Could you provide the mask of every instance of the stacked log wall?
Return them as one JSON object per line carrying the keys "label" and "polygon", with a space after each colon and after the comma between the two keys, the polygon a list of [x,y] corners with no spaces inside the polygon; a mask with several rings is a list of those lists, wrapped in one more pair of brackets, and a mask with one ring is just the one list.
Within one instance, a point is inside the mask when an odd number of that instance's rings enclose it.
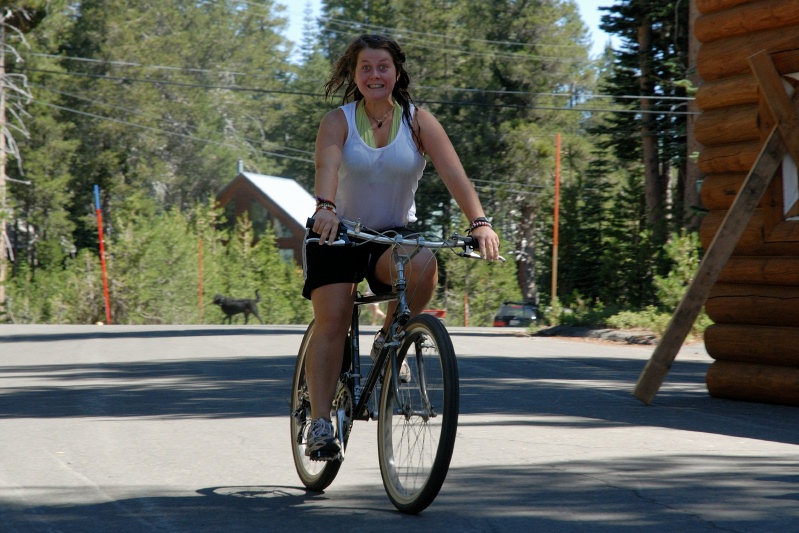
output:
{"label": "stacked log wall", "polygon": [[[750,56],[765,49],[772,53],[799,48],[799,0],[695,0],[699,15],[692,30],[700,43],[696,67],[703,81],[696,94],[696,102],[701,114],[696,121],[695,136],[703,148],[697,161],[703,176],[701,196],[708,213],[701,224],[700,239],[706,250],[719,229],[737,193],[757,158],[762,146],[761,111],[757,84],[748,62]],[[764,227],[764,199],[758,207],[708,298],[705,309],[714,323],[705,332],[705,347],[714,360],[705,379],[710,394],[717,397],[799,406],[799,228],[795,231],[797,240],[767,241]]]}

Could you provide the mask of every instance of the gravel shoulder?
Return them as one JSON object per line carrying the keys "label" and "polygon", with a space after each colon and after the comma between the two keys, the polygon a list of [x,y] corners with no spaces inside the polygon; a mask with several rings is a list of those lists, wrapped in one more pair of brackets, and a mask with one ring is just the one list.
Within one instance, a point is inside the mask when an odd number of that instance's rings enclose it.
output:
{"label": "gravel shoulder", "polygon": [[587,327],[565,326],[553,326],[536,331],[530,335],[534,336],[543,337],[558,337],[579,338],[593,340],[615,342],[637,345],[654,345],[658,343],[658,338],[652,331],[641,329],[631,330],[603,329]]}

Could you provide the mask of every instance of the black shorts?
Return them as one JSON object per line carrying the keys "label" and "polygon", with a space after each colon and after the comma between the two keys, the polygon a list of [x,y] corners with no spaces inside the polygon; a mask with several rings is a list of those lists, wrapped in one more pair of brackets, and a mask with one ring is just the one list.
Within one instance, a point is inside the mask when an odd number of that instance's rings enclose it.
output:
{"label": "black shorts", "polygon": [[[305,244],[303,256],[303,266],[305,281],[302,294],[305,298],[310,299],[312,290],[322,286],[337,283],[352,283],[357,284],[365,278],[369,284],[371,291],[376,294],[390,292],[393,287],[379,281],[375,275],[376,266],[379,259],[390,246],[371,242],[367,242],[354,246],[332,246],[313,242]],[[415,232],[406,227],[389,229],[406,236]]]}

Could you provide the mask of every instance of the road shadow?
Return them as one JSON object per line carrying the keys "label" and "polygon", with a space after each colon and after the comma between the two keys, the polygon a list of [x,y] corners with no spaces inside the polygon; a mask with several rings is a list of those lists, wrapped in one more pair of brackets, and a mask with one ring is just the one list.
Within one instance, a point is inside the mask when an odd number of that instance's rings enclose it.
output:
{"label": "road shadow", "polygon": [[599,465],[589,460],[537,461],[534,465],[453,467],[441,492],[432,506],[417,516],[402,515],[393,508],[380,486],[336,487],[335,482],[326,493],[309,492],[298,486],[207,487],[188,495],[137,497],[97,503],[26,507],[4,506],[0,514],[0,523],[6,531],[116,533],[120,531],[220,532],[283,531],[326,532],[338,529],[349,532],[476,532],[493,531],[524,532],[646,532],[791,531],[799,517],[799,492],[787,490],[766,498],[768,508],[764,508],[763,485],[769,483],[796,488],[799,484],[796,457],[737,457],[694,454],[644,458],[632,455]]}
{"label": "road shadow", "polygon": [[282,334],[292,334],[297,333],[298,329],[293,327],[270,326],[266,328],[258,326],[227,326],[192,327],[168,326],[161,328],[147,328],[143,329],[137,326],[130,326],[130,329],[121,329],[125,326],[98,327],[91,330],[59,331],[59,327],[41,327],[39,331],[20,333],[5,332],[0,324],[0,344],[7,343],[33,343],[93,340],[98,339],[144,339],[219,336],[250,336]]}
{"label": "road shadow", "polygon": [[[280,357],[251,357],[118,363],[12,366],[0,366],[0,379],[4,384],[4,393],[0,395],[0,418],[114,417],[225,418],[289,416],[289,391],[296,355]],[[35,380],[36,385],[24,384],[14,387],[14,376]]]}
{"label": "road shadow", "polygon": [[[707,361],[676,360],[653,406],[645,406],[631,394],[644,362],[632,358],[534,356],[526,357],[471,356],[460,359],[461,415],[510,415],[497,418],[495,424],[529,424],[530,415],[569,417],[570,426],[653,426],[799,444],[799,426],[784,422],[795,418],[797,408],[715,399],[709,396],[704,385]],[[211,418],[288,417],[290,386],[296,354],[284,353],[266,357],[209,357],[151,361],[60,364],[0,365],[0,418],[115,417]]]}

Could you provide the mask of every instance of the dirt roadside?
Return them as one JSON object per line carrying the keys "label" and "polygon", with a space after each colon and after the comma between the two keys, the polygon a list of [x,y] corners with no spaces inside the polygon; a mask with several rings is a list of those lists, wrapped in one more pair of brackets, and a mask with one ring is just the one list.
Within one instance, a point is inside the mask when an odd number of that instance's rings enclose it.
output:
{"label": "dirt roadside", "polygon": [[615,342],[636,345],[654,345],[658,343],[658,338],[652,331],[646,330],[632,330],[600,329],[587,327],[567,326],[553,326],[536,331],[530,335],[534,336],[549,337],[564,337],[575,338],[598,341]]}

